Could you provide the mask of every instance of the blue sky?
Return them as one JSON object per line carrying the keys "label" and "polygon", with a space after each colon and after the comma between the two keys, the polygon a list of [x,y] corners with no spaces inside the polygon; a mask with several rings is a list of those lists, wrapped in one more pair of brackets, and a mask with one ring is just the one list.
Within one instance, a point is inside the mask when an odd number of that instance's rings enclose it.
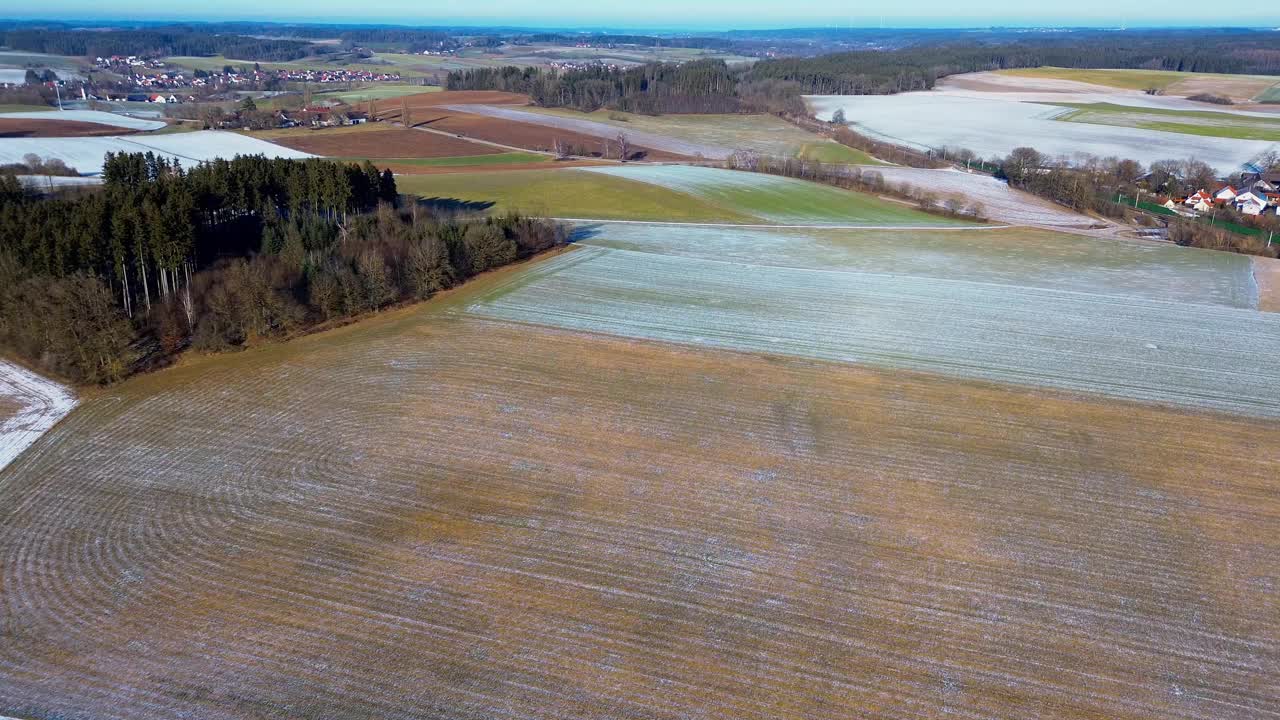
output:
{"label": "blue sky", "polygon": [[[477,25],[655,27],[720,29],[838,25],[908,27],[976,27],[994,25],[1089,25],[1093,26],[1203,24],[1210,18],[1192,17],[1196,13],[1152,12],[1150,0],[1079,0],[1033,3],[1022,0],[915,0],[899,3],[822,0],[565,0],[378,0],[372,3],[353,3],[348,0],[227,0],[208,3],[176,3],[153,0],[115,0],[107,5],[97,0],[56,0],[0,10],[0,16],[18,17],[144,19],[238,19],[323,22],[328,21],[412,24],[468,24]],[[1233,24],[1231,14],[1214,18],[1215,24]]]}

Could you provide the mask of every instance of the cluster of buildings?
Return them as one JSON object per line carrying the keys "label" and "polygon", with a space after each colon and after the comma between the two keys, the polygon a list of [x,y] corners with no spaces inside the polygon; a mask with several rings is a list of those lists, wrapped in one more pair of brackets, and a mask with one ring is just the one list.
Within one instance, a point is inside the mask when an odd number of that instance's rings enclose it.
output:
{"label": "cluster of buildings", "polygon": [[[267,71],[255,68],[242,73],[238,70],[224,71],[197,71],[193,73],[177,68],[168,67],[161,60],[140,58],[136,56],[112,56],[107,58],[97,57],[94,62],[100,68],[117,70],[128,69],[134,85],[140,88],[157,90],[162,89],[214,87],[245,85],[256,86],[272,80],[323,84],[363,82],[397,82],[402,79],[399,72],[373,72],[368,70],[339,68],[322,70],[302,68]],[[160,72],[146,72],[150,70],[160,70]]]}
{"label": "cluster of buildings", "polygon": [[1184,198],[1160,198],[1158,203],[1169,209],[1186,214],[1195,214],[1213,211],[1218,208],[1231,207],[1243,215],[1258,216],[1272,210],[1280,217],[1280,173],[1252,173],[1243,176],[1239,187],[1228,184],[1212,192],[1202,189]]}

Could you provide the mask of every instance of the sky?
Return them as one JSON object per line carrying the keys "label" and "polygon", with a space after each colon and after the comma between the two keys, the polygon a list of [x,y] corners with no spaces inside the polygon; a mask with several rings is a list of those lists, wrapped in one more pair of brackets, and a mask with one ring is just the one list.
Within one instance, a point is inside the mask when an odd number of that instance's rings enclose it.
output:
{"label": "sky", "polygon": [[[176,3],[157,0],[54,0],[0,10],[0,17],[161,20],[182,19],[392,23],[412,25],[482,25],[691,29],[719,30],[819,26],[892,27],[1114,26],[1233,24],[1231,16],[1210,19],[1194,13],[1152,12],[1150,0],[1061,0],[1035,3],[1024,0],[915,0],[899,3],[827,0],[527,0],[376,0],[372,3],[353,3],[349,0],[222,0],[210,3]],[[1280,21],[1280,11],[1271,18],[1251,17],[1251,22]]]}

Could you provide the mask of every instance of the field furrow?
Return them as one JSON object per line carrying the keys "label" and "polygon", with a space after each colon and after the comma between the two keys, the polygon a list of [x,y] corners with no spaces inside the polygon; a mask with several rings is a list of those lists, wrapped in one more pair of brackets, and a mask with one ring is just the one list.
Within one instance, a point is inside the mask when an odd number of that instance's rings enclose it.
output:
{"label": "field furrow", "polygon": [[464,317],[429,307],[286,345],[201,361],[127,383],[88,403],[0,476],[1,621],[0,714],[26,718],[54,714],[101,718],[412,717],[921,718],[946,714],[968,718],[1275,718],[1272,678],[1280,658],[1275,580],[1280,502],[1268,472],[1280,451],[1267,424],[815,362],[679,348]]}

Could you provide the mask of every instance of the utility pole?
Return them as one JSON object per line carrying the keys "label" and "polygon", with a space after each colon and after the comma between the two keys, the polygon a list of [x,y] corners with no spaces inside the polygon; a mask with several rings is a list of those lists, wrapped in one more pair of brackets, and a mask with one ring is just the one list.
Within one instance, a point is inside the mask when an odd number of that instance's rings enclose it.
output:
{"label": "utility pole", "polygon": [[60,87],[55,79],[54,85],[57,101],[58,108],[60,111],[64,109],[62,105],[60,94]]}

